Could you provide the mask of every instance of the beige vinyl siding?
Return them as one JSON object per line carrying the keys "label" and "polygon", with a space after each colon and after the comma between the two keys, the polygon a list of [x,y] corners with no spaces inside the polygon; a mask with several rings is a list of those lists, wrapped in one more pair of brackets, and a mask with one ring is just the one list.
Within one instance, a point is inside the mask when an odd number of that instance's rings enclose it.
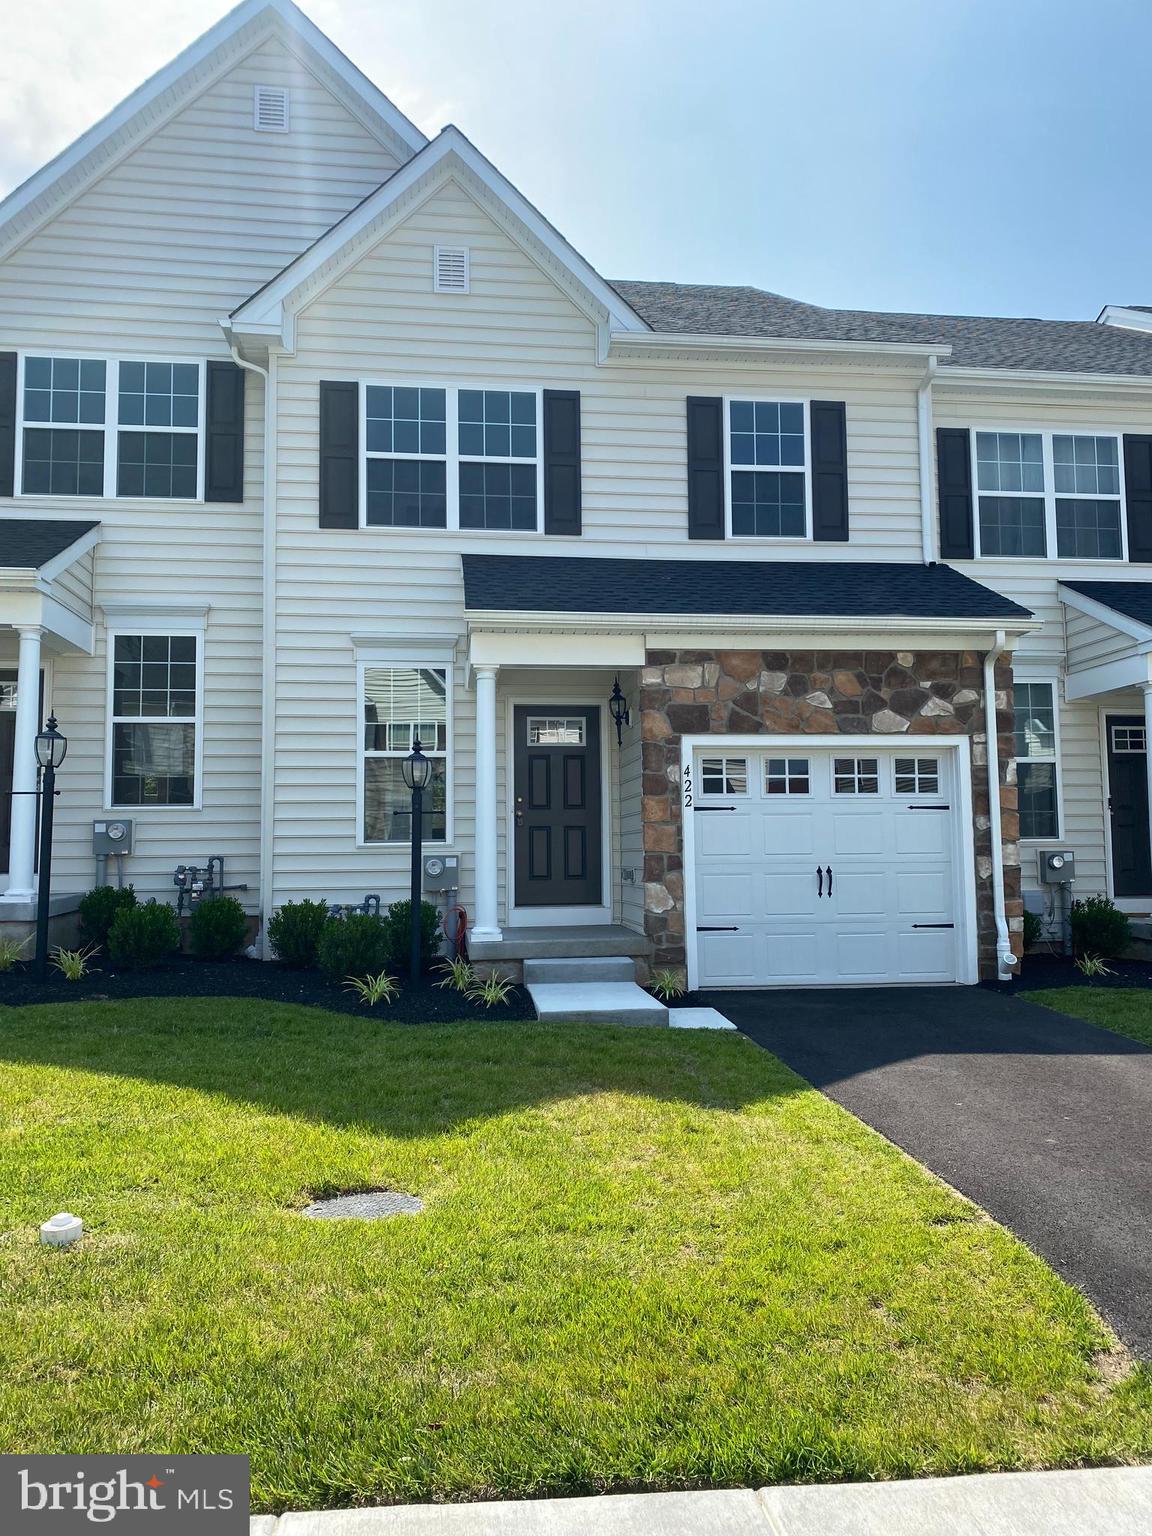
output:
{"label": "beige vinyl siding", "polygon": [[94,551],[90,550],[76,560],[52,580],[52,595],[67,609],[86,622],[90,622],[93,617],[92,607],[94,572]]}
{"label": "beige vinyl siding", "polygon": [[1066,610],[1067,662],[1069,668],[1077,670],[1101,665],[1121,657],[1132,649],[1134,642],[1132,636],[1120,632],[1112,626],[1068,606]]}

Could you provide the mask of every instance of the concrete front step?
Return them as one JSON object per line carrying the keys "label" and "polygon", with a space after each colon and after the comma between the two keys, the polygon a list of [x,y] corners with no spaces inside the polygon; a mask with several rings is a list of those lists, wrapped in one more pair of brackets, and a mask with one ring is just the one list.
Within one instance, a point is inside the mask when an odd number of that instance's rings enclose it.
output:
{"label": "concrete front step", "polygon": [[524,964],[524,981],[526,985],[583,982],[593,983],[636,982],[635,962],[628,956],[541,959],[525,959]]}
{"label": "concrete front step", "polygon": [[528,991],[540,1021],[599,1022],[632,1025],[655,1025],[667,1027],[669,1022],[668,1009],[632,982],[578,982],[529,983]]}

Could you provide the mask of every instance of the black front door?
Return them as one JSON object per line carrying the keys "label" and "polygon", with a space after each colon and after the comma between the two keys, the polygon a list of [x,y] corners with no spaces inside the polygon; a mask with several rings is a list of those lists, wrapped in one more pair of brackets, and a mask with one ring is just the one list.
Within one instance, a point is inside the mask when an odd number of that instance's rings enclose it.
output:
{"label": "black front door", "polygon": [[602,902],[601,787],[599,710],[593,707],[529,706],[514,709],[514,904],[519,907],[598,905]]}
{"label": "black front door", "polygon": [[1106,720],[1113,886],[1116,898],[1152,896],[1152,860],[1149,843],[1149,812],[1146,759],[1147,743],[1144,716],[1107,715]]}

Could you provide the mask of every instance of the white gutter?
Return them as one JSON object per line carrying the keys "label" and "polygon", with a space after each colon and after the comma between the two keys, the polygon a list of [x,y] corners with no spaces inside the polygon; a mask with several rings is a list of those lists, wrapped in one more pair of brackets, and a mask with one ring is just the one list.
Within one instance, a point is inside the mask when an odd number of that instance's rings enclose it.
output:
{"label": "white gutter", "polygon": [[623,348],[651,352],[703,351],[781,353],[828,353],[837,355],[882,356],[916,359],[934,356],[945,358],[951,356],[952,346],[946,343],[920,343],[818,339],[774,336],[636,331],[613,328],[609,335],[609,355]]}
{"label": "white gutter", "polygon": [[932,354],[928,360],[924,377],[917,390],[917,406],[922,546],[923,562],[927,565],[934,563],[936,556],[935,523],[932,492],[933,479],[932,428],[933,421],[932,398],[932,383],[938,368],[938,357]]}
{"label": "white gutter", "polygon": [[992,869],[993,906],[997,940],[997,964],[998,980],[1012,979],[1018,961],[1012,950],[1005,905],[1000,790],[999,749],[996,717],[995,668],[1006,647],[1005,630],[999,629],[993,647],[986,653],[984,665],[984,699],[989,809]]}
{"label": "white gutter", "polygon": [[[554,610],[537,611],[511,610],[468,610],[465,616],[470,629],[492,629],[509,632],[605,633],[688,632],[712,633],[718,630],[739,633],[807,633],[815,629],[831,634],[855,634],[863,630],[916,633],[926,630],[947,635],[981,634],[1004,637],[1004,619],[920,617],[911,618],[888,615],[852,616],[802,615],[796,616],[652,613],[567,613]],[[1022,634],[1041,629],[1042,620],[1022,617],[1011,622],[1012,632]]]}
{"label": "white gutter", "polygon": [[275,711],[275,501],[274,488],[275,466],[275,415],[276,397],[274,357],[270,357],[267,369],[244,359],[232,342],[229,349],[237,365],[262,377],[264,384],[264,436],[262,474],[263,492],[262,521],[262,614],[260,828],[260,929],[256,942],[264,959],[270,959],[267,932],[271,909],[273,842]]}

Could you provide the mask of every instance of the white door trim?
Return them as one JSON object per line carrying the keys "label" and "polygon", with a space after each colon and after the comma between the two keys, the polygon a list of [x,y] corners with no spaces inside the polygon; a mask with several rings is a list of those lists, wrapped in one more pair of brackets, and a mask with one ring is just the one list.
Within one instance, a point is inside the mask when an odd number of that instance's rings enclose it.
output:
{"label": "white door trim", "polygon": [[780,747],[783,752],[795,749],[894,750],[905,748],[913,752],[952,753],[954,761],[957,813],[952,819],[955,857],[952,866],[958,886],[956,893],[957,931],[957,982],[972,985],[979,981],[971,756],[971,740],[968,736],[840,734],[811,735],[795,734],[765,734],[735,735],[712,734],[685,736],[681,740],[681,803],[686,957],[689,989],[694,990],[698,984],[698,959],[696,922],[695,839],[692,823],[692,807],[685,804],[685,786],[695,753],[700,750],[761,749]]}
{"label": "white door trim", "polygon": [[[608,734],[608,715],[605,700],[584,695],[558,698],[548,691],[532,695],[518,694],[506,698],[505,767],[506,808],[505,863],[507,926],[554,927],[603,925],[612,923],[613,915],[611,892],[614,887],[611,865],[611,818],[614,805],[610,780],[611,756]],[[516,708],[552,709],[561,714],[567,707],[596,709],[599,721],[601,790],[601,904],[559,907],[515,907],[515,728]]]}
{"label": "white door trim", "polygon": [[1118,704],[1101,704],[1098,709],[1102,794],[1102,807],[1105,865],[1105,889],[1107,895],[1121,911],[1137,915],[1146,914],[1152,907],[1152,893],[1144,897],[1115,897],[1110,802],[1111,795],[1108,744],[1109,718],[1115,716],[1143,716],[1143,700],[1139,699],[1136,704],[1128,708]]}

